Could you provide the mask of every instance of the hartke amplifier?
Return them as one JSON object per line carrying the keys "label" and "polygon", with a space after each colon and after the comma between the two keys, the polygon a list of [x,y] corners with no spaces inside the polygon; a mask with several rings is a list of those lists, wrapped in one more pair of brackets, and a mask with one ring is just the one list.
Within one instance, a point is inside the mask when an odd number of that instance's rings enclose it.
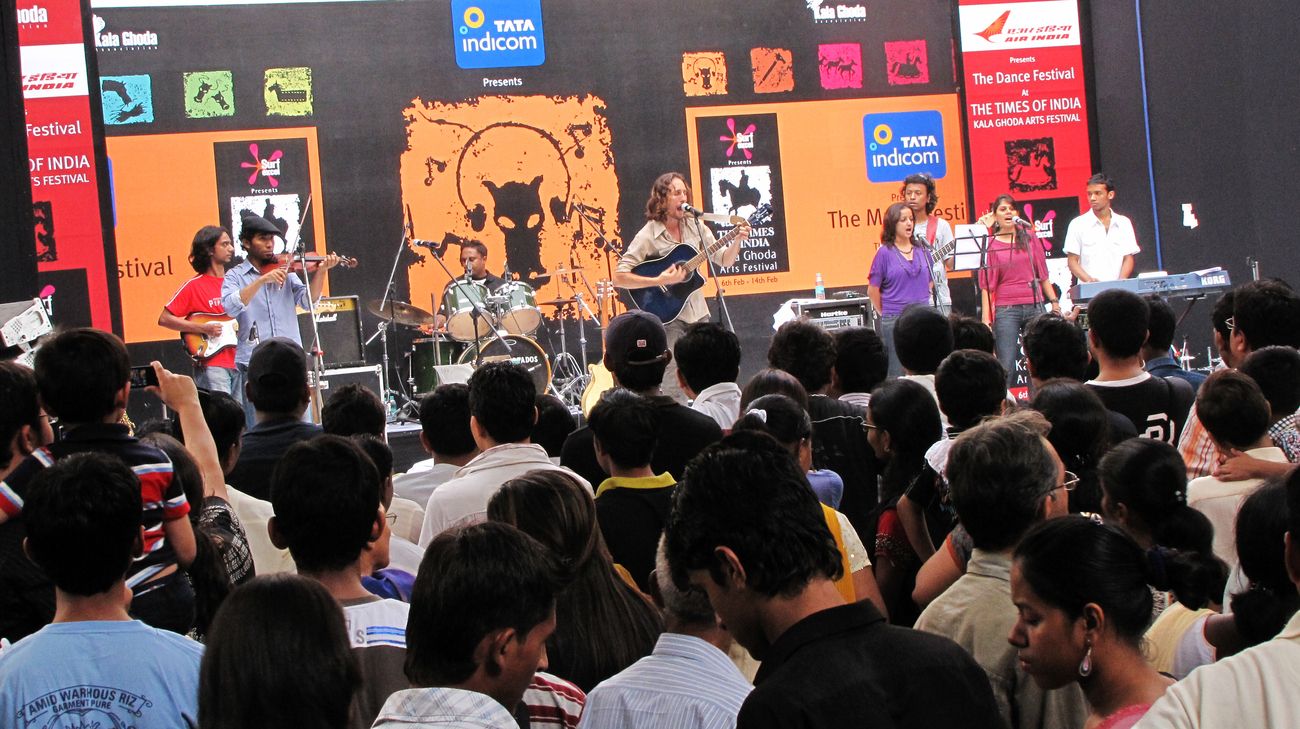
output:
{"label": "hartke amplifier", "polygon": [[849,327],[872,326],[872,305],[868,298],[848,298],[850,299],[832,300],[802,301],[795,303],[795,314],[827,330],[832,330]]}
{"label": "hartke amplifier", "polygon": [[[359,297],[355,296],[322,297],[316,304],[316,311],[325,368],[329,369],[359,366],[366,363],[363,355]],[[306,349],[312,341],[312,326],[310,316],[305,310],[297,314],[301,340]]]}

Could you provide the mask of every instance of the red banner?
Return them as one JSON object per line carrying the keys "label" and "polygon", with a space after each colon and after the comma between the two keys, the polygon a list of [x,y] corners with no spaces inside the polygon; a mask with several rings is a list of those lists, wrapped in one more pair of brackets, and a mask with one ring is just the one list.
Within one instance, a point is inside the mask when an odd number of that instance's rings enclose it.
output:
{"label": "red banner", "polygon": [[33,241],[37,252],[40,292],[53,319],[61,325],[90,325],[112,331],[117,272],[109,272],[110,251],[106,245],[101,210],[86,45],[80,0],[20,0],[17,10],[30,171],[35,223]]}
{"label": "red banner", "polygon": [[962,0],[960,7],[960,34],[975,215],[983,213],[998,195],[1010,192],[1025,209],[1020,212],[1033,220],[1044,238],[1053,243],[1049,256],[1060,253],[1067,222],[1086,207],[1085,182],[1092,172],[1085,78],[1077,0]]}

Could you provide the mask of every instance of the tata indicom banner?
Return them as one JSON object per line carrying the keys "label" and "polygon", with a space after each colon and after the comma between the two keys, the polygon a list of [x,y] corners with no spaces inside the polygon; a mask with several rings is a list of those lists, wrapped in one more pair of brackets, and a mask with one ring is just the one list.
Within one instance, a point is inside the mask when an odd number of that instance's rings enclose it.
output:
{"label": "tata indicom banner", "polygon": [[1008,193],[1032,209],[1022,211],[1053,244],[1053,252],[1059,254],[1066,224],[1086,206],[1085,181],[1092,173],[1088,112],[1077,0],[1038,0],[1019,2],[1012,0],[962,0],[959,7],[960,43],[964,73],[967,130],[975,216],[982,214],[999,194]]}

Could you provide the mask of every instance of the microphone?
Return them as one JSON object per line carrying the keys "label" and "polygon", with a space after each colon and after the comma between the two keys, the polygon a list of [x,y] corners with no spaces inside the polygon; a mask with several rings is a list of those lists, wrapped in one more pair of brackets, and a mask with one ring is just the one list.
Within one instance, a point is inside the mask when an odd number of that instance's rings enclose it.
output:
{"label": "microphone", "polygon": [[405,207],[406,211],[406,236],[410,239],[414,240],[414,229],[412,216],[410,206],[408,203]]}
{"label": "microphone", "polygon": [[705,214],[688,203],[684,202],[679,205],[679,210],[688,214],[694,217],[699,217]]}
{"label": "microphone", "polygon": [[1033,228],[1033,224],[1017,216],[1013,216],[1013,223],[1018,226],[1030,228]]}

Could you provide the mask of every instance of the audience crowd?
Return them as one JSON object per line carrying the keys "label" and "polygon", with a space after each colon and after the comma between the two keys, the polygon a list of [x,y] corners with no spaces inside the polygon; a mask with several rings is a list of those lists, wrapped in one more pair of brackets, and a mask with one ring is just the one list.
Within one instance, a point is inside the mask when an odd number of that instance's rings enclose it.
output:
{"label": "audience crowd", "polygon": [[[429,458],[395,470],[382,401],[363,386],[339,387],[310,422],[306,354],[292,340],[267,338],[252,351],[244,389],[255,416],[248,430],[241,405],[153,362],[165,418],[134,425],[126,415],[132,371],[124,343],[100,329],[64,329],[43,340],[31,367],[0,361],[0,724],[7,726],[511,728],[949,727],[1041,729],[1291,726],[1300,709],[1300,298],[1284,281],[1263,279],[1221,295],[1211,317],[1219,362],[1212,372],[1186,372],[1173,355],[1178,320],[1165,300],[1110,289],[1089,302],[1086,319],[1020,308],[1000,329],[1022,331],[1023,359],[984,322],[915,304],[886,310],[885,337],[861,326],[831,332],[799,319],[773,333],[763,370],[740,382],[740,340],[718,324],[693,323],[672,346],[657,317],[629,311],[605,327],[603,363],[614,381],[581,423],[516,364],[485,363],[463,384],[443,384],[419,402],[420,443]],[[1012,362],[1028,376],[1028,393],[1008,391]]]}

